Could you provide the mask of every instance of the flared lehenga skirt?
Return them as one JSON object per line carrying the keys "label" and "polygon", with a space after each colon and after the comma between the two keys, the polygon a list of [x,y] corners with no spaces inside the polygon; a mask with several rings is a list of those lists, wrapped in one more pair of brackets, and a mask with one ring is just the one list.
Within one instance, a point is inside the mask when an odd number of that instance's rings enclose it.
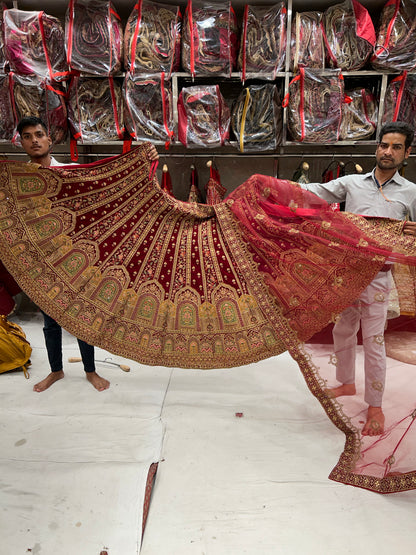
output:
{"label": "flared lehenga skirt", "polygon": [[311,391],[318,398],[331,420],[347,435],[346,447],[330,478],[384,493],[416,488],[416,461],[406,455],[397,467],[367,475],[359,463],[363,448],[359,430],[338,400],[330,399],[324,391],[326,381],[304,343],[335,319],[341,311],[352,303],[379,271],[387,259],[416,266],[416,250],[413,239],[402,235],[403,222],[384,220],[369,221],[357,216],[333,212],[325,202],[287,181],[259,175],[254,175],[216,206],[180,202],[164,192],[151,172],[148,144],[127,153],[88,165],[45,168],[18,162],[0,162],[0,249],[2,262],[32,300],[71,333],[89,343],[144,364],[201,369],[230,367],[248,364],[288,351],[298,364]]}

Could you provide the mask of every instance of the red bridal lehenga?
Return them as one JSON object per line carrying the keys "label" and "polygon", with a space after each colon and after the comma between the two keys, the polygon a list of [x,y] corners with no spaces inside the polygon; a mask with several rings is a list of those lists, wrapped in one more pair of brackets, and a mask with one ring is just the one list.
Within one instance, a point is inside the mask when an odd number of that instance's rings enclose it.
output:
{"label": "red bridal lehenga", "polygon": [[330,478],[383,493],[416,489],[415,388],[413,379],[395,395],[385,395],[386,430],[382,436],[360,438],[364,405],[362,395],[347,398],[350,406],[328,397],[324,389],[336,373],[329,363],[331,347],[307,342],[355,300],[388,259],[416,266],[416,248],[414,238],[402,235],[403,222],[367,219],[331,210],[326,203],[290,182],[256,174],[240,186],[222,202],[213,206],[178,201],[162,190],[152,172],[152,163],[148,160],[149,144],[127,153],[88,165],[44,169],[28,163],[0,161],[0,250],[3,263],[30,298],[78,338],[144,364],[206,369],[244,365],[288,351],[298,364],[313,395],[317,397],[332,422],[346,434],[346,446]]}

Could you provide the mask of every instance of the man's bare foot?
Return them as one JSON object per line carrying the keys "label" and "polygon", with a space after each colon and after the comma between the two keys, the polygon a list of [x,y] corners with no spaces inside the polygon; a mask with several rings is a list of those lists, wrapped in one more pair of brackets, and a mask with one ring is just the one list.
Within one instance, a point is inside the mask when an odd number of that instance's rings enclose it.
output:
{"label": "man's bare foot", "polygon": [[100,376],[95,372],[86,372],[86,377],[87,379],[98,391],[102,391],[108,389],[110,385],[110,382],[104,378]]}
{"label": "man's bare foot", "polygon": [[343,385],[337,387],[326,389],[324,390],[327,395],[331,398],[334,398],[342,396],[355,395],[356,393],[356,389],[355,384],[341,384]]}
{"label": "man's bare foot", "polygon": [[381,407],[375,407],[369,406],[367,416],[367,420],[361,433],[364,436],[374,436],[382,434],[384,431],[384,427],[385,417],[382,411]]}
{"label": "man's bare foot", "polygon": [[64,378],[64,373],[62,369],[61,371],[55,372],[51,372],[48,376],[38,383],[34,385],[33,390],[37,392],[42,392],[49,388],[52,384],[61,379]]}

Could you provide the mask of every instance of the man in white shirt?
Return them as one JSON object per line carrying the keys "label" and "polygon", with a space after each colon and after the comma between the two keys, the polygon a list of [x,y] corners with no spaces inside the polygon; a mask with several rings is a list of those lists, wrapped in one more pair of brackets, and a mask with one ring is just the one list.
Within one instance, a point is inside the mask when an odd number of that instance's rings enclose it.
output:
{"label": "man in white shirt", "polygon": [[[356,302],[342,313],[333,330],[334,348],[336,356],[336,376],[341,385],[326,391],[331,396],[356,395],[355,380],[355,352],[357,341],[357,334],[361,324],[363,339],[365,375],[365,400],[368,405],[367,419],[361,434],[373,436],[383,433],[385,418],[382,409],[382,398],[385,385],[386,359],[384,340],[384,333],[391,282],[391,266],[386,264]],[[301,184],[302,188],[309,190],[330,203],[345,202],[345,211],[358,214],[412,221],[405,221],[404,234],[416,235],[416,185],[402,177],[398,171],[409,156],[414,136],[414,129],[405,122],[394,122],[384,125],[380,132],[376,153],[376,166],[372,172],[364,175],[347,175],[322,184],[318,183]]]}

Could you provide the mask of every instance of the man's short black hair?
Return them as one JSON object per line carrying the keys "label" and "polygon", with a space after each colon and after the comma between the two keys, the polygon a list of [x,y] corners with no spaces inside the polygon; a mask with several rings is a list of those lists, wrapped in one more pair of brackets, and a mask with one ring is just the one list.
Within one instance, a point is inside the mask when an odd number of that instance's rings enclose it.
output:
{"label": "man's short black hair", "polygon": [[411,145],[414,140],[414,136],[415,132],[412,126],[406,122],[400,121],[395,121],[384,124],[381,129],[379,135],[379,140],[380,142],[385,134],[392,133],[399,133],[405,136],[405,148],[408,149]]}
{"label": "man's short black hair", "polygon": [[41,125],[44,130],[45,130],[46,134],[48,134],[48,130],[46,125],[43,120],[37,117],[33,116],[28,116],[30,117],[25,117],[20,120],[17,126],[17,130],[20,136],[25,128],[31,126],[36,126]]}

